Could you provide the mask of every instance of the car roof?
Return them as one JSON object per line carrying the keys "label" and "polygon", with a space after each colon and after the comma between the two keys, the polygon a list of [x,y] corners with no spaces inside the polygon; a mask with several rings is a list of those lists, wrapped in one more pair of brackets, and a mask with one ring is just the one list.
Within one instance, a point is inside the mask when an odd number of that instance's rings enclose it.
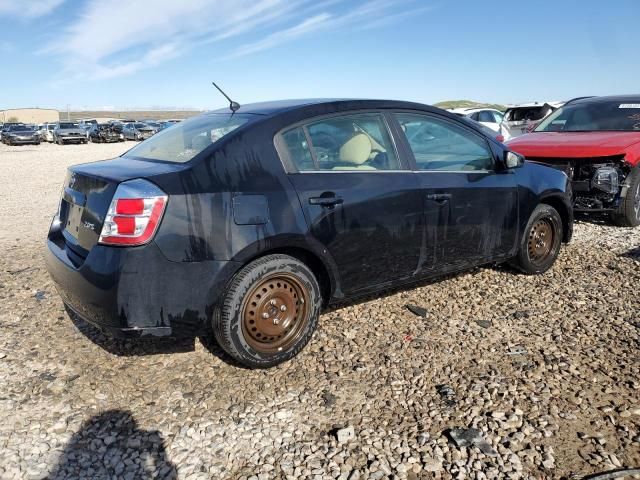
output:
{"label": "car roof", "polygon": [[545,105],[549,105],[557,108],[563,105],[566,102],[556,101],[549,101],[545,102],[531,102],[513,105],[509,105],[506,110],[521,108],[542,107]]}
{"label": "car roof", "polygon": [[602,96],[590,97],[578,98],[570,101],[571,105],[576,104],[599,103],[609,102],[632,103],[640,103],[640,95],[613,95],[609,96]]}
{"label": "car roof", "polygon": [[[305,109],[312,110],[318,110],[321,114],[323,110],[330,112],[334,110],[338,111],[345,110],[387,108],[423,109],[440,110],[426,105],[412,102],[391,100],[359,99],[296,99],[292,100],[287,100],[264,102],[242,105],[237,112],[239,113],[272,116],[282,113]],[[229,113],[229,107],[207,112],[209,113]]]}
{"label": "car roof", "polygon": [[450,112],[458,114],[461,113],[466,114],[470,113],[474,113],[477,111],[495,111],[500,112],[497,109],[489,107],[458,107],[460,108],[446,109]]}

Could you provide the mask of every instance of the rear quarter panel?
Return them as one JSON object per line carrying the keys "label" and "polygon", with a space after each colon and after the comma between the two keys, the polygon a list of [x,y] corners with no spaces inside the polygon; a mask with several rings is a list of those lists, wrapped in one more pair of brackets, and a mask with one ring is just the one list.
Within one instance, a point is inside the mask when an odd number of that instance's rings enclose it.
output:
{"label": "rear quarter panel", "polygon": [[[304,239],[307,227],[298,198],[286,176],[273,144],[272,129],[255,127],[249,130],[230,137],[188,169],[177,174],[162,176],[155,179],[156,183],[169,194],[170,198],[164,218],[155,240],[163,253],[170,261],[182,262],[212,260],[234,260],[243,262],[261,252]],[[246,203],[255,202],[260,211],[253,221],[246,214]],[[244,212],[234,212],[234,204],[236,209],[242,208]]]}

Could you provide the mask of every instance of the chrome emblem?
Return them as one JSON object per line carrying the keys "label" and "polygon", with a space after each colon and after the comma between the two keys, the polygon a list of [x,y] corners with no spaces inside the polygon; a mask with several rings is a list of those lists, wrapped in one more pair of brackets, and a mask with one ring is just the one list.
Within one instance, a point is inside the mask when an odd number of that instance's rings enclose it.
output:
{"label": "chrome emblem", "polygon": [[83,225],[84,227],[93,231],[95,228],[95,224],[92,223],[87,221],[84,221]]}

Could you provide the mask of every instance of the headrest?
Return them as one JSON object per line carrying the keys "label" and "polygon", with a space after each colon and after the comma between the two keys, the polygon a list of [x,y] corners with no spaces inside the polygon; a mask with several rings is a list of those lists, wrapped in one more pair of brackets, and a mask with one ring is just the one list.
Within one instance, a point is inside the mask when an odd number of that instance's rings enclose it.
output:
{"label": "headrest", "polygon": [[366,162],[369,158],[372,152],[372,146],[368,136],[362,133],[358,133],[342,145],[339,152],[340,158],[341,161],[349,164],[360,165]]}

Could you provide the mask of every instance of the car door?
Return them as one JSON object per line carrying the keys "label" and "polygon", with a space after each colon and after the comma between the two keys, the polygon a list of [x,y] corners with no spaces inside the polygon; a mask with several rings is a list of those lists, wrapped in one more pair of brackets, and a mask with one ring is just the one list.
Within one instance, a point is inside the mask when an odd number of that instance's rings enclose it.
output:
{"label": "car door", "polygon": [[426,248],[420,268],[427,274],[460,269],[472,265],[477,265],[510,257],[517,245],[518,206],[515,176],[510,170],[501,170],[485,137],[462,123],[433,114],[406,112],[398,112],[393,115],[403,136],[405,146],[413,157],[414,167],[423,195],[427,237]]}
{"label": "car door", "polygon": [[277,144],[293,185],[297,192],[313,241],[322,245],[334,260],[339,274],[342,293],[346,296],[356,292],[361,292],[416,275],[420,256],[422,235],[423,203],[416,177],[401,161],[388,129],[385,118],[380,112],[363,112],[319,118],[287,129],[278,137]]}

